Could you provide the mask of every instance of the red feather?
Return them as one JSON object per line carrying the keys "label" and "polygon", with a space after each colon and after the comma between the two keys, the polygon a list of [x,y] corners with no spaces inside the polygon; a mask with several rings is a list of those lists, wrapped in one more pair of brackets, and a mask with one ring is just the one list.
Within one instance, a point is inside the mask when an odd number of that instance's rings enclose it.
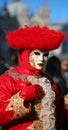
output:
{"label": "red feather", "polygon": [[11,32],[8,32],[6,36],[7,44],[14,49],[18,49],[16,50],[23,49],[38,49],[43,50],[43,49],[47,51],[51,50],[56,49],[60,46],[61,42],[63,42],[65,38],[65,34],[61,32],[53,30],[51,30],[47,27],[43,27],[35,26],[32,27],[26,26],[23,28],[21,28]]}

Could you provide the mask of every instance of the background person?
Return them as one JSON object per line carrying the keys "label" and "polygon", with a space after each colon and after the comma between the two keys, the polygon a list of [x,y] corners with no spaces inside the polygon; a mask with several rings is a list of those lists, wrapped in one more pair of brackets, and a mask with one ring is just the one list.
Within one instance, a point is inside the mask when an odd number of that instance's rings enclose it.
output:
{"label": "background person", "polygon": [[[53,56],[49,58],[46,66],[45,73],[47,73],[49,76],[51,80],[53,80],[58,87],[60,92],[61,100],[63,105],[61,106],[63,106],[62,111],[64,113],[64,117],[61,113],[60,111],[60,117],[62,117],[62,119],[66,118],[67,115],[67,119],[68,118],[67,113],[67,112],[64,108],[64,98],[66,94],[67,96],[68,90],[66,84],[66,79],[64,74],[63,72],[63,76],[61,70],[62,70],[61,66],[61,62],[58,57],[54,56]],[[63,123],[60,127],[63,129],[61,130],[68,130],[68,119],[67,120],[64,122]]]}
{"label": "background person", "polygon": [[68,55],[64,54],[63,54],[59,57],[61,61],[61,69],[62,75],[66,80],[66,85],[68,90]]}
{"label": "background person", "polygon": [[63,77],[66,75],[62,75],[61,70],[61,62],[58,57],[54,56],[51,56],[48,60],[45,70],[45,74],[46,72],[52,80],[56,83],[60,91],[61,98],[64,98],[64,95],[66,95],[68,91],[66,85],[66,79]]}

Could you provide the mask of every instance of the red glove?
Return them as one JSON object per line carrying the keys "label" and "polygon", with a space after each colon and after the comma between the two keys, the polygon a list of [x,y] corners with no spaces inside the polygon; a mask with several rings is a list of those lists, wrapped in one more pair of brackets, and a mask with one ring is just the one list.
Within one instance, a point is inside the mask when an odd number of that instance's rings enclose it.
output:
{"label": "red glove", "polygon": [[41,86],[36,84],[32,85],[28,85],[27,82],[27,80],[25,84],[24,83],[25,87],[24,85],[21,91],[20,96],[21,97],[26,101],[27,101],[39,98],[40,99],[41,97],[42,99],[45,94]]}

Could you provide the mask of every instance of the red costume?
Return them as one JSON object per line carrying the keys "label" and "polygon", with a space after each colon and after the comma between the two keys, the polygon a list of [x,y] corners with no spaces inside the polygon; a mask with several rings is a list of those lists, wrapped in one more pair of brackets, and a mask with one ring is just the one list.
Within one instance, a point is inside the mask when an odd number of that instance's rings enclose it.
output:
{"label": "red costume", "polygon": [[59,46],[61,41],[63,41],[65,36],[64,35],[63,33],[54,31],[55,30],[49,30],[48,28],[44,27],[42,28],[34,26],[35,27],[29,28],[31,27],[25,27],[24,29],[20,29],[16,31],[8,33],[6,37],[8,43],[12,48],[21,50],[20,52],[19,50],[18,60],[19,58],[18,66],[17,68],[10,70],[6,71],[0,78],[0,126],[4,126],[4,129],[7,130],[57,130],[58,126],[60,111],[60,103],[61,103],[59,91],[56,85],[47,78],[49,77],[41,72],[43,71],[36,70],[38,69],[32,67],[29,62],[29,55],[31,51],[37,48],[38,49],[47,51],[55,49]]}

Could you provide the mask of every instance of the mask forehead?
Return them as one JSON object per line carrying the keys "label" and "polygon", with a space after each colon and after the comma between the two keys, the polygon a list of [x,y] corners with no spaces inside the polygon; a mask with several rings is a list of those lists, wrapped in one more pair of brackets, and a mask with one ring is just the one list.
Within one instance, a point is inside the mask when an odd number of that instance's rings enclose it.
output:
{"label": "mask forehead", "polygon": [[37,60],[39,59],[36,59],[36,57],[40,57],[41,53],[42,54],[44,53],[39,50],[35,50],[31,52],[30,56]]}

